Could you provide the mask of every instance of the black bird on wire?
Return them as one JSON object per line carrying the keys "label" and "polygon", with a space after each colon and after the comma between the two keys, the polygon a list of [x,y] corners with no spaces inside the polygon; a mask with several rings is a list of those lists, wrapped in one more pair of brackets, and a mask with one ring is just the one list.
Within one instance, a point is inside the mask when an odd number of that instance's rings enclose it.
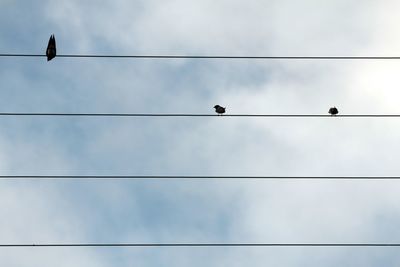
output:
{"label": "black bird on wire", "polygon": [[215,108],[215,112],[219,114],[217,115],[223,115],[221,114],[225,113],[226,109],[226,107],[222,107],[218,105],[215,105],[214,108]]}
{"label": "black bird on wire", "polygon": [[331,116],[335,116],[339,113],[337,108],[335,107],[331,107],[329,110],[329,114],[331,114]]}
{"label": "black bird on wire", "polygon": [[56,57],[56,42],[54,34],[53,33],[50,37],[46,51],[47,61],[49,61]]}

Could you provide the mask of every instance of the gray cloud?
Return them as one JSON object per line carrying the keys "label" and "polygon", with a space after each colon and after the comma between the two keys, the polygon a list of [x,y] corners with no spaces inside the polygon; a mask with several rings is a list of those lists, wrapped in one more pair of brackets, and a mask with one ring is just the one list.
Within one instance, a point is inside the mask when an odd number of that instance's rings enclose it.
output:
{"label": "gray cloud", "polygon": [[[2,181],[0,219],[2,242],[91,242],[219,242],[397,242],[398,206],[397,182],[381,181],[358,182],[308,181],[287,182],[223,181],[160,182],[114,181]],[[0,169],[5,174],[48,173],[93,174],[327,175],[398,175],[397,137],[400,130],[395,119],[244,119],[240,118],[144,119],[3,119],[0,137]],[[101,5],[90,1],[44,2],[42,7],[2,1],[1,21],[9,30],[0,31],[2,51],[42,53],[49,35],[55,32],[60,53],[177,54],[292,55],[395,55],[398,41],[395,32],[397,3],[393,1],[337,1],[330,3],[311,1],[200,1],[195,2],[175,1],[152,1],[113,1]],[[226,105],[228,113],[326,113],[330,106],[337,105],[341,113],[397,113],[397,62],[352,62],[342,61],[298,62],[208,61],[102,60],[57,58],[49,63],[35,59],[5,59],[1,61],[1,105],[5,111],[128,112],[165,112],[212,113],[214,104]],[[388,249],[197,249],[25,250],[0,250],[0,264],[6,266],[115,266],[143,265],[284,266],[356,265],[369,266],[396,265],[400,261],[394,250]]]}

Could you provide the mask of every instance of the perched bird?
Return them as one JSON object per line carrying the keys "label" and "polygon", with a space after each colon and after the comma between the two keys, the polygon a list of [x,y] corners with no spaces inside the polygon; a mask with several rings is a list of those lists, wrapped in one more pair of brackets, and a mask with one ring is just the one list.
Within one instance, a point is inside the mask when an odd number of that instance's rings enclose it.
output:
{"label": "perched bird", "polygon": [[215,108],[215,112],[219,114],[217,115],[223,115],[221,114],[225,113],[226,109],[225,107],[222,107],[218,105],[215,105],[214,108]]}
{"label": "perched bird", "polygon": [[47,61],[49,61],[54,58],[56,57],[56,42],[54,34],[53,33],[50,37],[46,51]]}
{"label": "perched bird", "polygon": [[329,114],[331,114],[331,116],[335,116],[339,113],[337,108],[335,107],[331,107],[329,110]]}

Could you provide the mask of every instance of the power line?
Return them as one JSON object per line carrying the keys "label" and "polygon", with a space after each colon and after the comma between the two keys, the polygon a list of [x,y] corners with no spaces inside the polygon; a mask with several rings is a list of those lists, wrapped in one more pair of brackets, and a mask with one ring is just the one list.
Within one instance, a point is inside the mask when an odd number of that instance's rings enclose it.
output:
{"label": "power line", "polygon": [[50,243],[44,244],[0,244],[0,247],[12,247],[16,248],[27,247],[400,247],[400,243]]}
{"label": "power line", "polygon": [[400,114],[347,114],[332,116],[333,115],[313,114],[226,114],[222,115],[214,114],[201,114],[179,113],[64,113],[42,112],[0,112],[0,116],[60,116],[64,117],[68,116],[79,117],[287,117],[296,118],[300,117],[307,118],[314,118],[318,117],[323,118],[334,117],[357,118],[372,118],[381,117],[392,118],[396,118],[400,117]]}
{"label": "power line", "polygon": [[0,175],[0,179],[130,179],[134,180],[159,179],[174,180],[172,179],[187,180],[194,179],[203,180],[217,180],[221,179],[234,180],[400,180],[400,176],[204,176],[182,175],[176,175],[178,176],[170,175]]}
{"label": "power line", "polygon": [[[69,58],[119,58],[154,59],[238,59],[261,60],[399,60],[400,56],[237,56],[215,55],[111,55],[89,54],[61,54],[56,57]],[[43,54],[29,54],[7,53],[1,53],[0,57],[47,57]]]}

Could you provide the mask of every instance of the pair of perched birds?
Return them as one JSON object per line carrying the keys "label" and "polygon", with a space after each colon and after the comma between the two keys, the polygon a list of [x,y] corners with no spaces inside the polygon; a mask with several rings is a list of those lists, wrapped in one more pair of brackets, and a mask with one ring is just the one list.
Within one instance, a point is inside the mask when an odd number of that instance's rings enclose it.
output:
{"label": "pair of perched birds", "polygon": [[[223,107],[219,105],[215,105],[214,107],[215,111],[218,115],[221,115],[225,113],[226,111],[226,107]],[[330,112],[328,113],[332,115],[330,116],[335,116],[339,113],[337,108],[335,107],[331,107],[328,112]]]}
{"label": "pair of perched birds", "polygon": [[[56,42],[54,34],[53,33],[50,37],[46,51],[47,61],[49,61],[56,57],[57,53],[56,52]],[[226,111],[226,107],[223,107],[219,105],[215,105],[214,107],[215,111],[218,115],[221,115],[225,113]],[[333,107],[329,109],[329,114],[333,115],[331,116],[336,116],[338,113],[338,109],[335,107]]]}

